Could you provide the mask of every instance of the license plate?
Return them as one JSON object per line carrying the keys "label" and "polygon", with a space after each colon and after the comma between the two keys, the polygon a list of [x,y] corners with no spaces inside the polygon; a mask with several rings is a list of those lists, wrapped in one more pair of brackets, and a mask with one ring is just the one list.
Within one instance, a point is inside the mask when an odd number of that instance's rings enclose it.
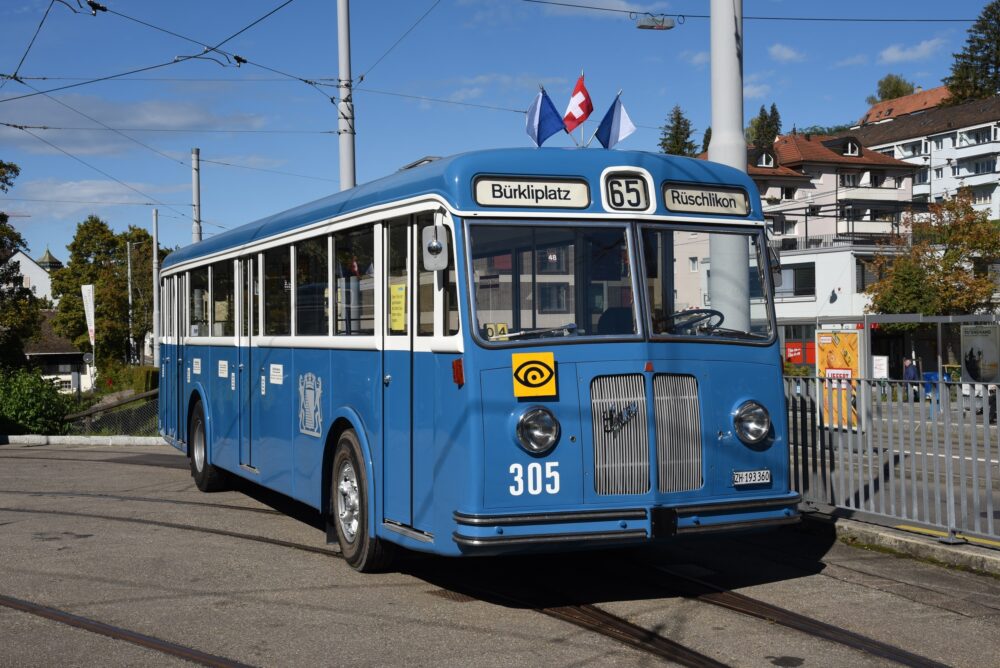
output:
{"label": "license plate", "polygon": [[771,471],[766,470],[742,471],[733,471],[733,486],[740,486],[762,484],[769,484],[771,481]]}

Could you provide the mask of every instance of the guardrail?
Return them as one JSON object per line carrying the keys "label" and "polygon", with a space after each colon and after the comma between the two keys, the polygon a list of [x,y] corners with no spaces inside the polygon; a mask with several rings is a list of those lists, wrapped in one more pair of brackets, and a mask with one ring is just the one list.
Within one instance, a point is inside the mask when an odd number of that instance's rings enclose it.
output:
{"label": "guardrail", "polygon": [[137,436],[156,436],[158,432],[158,389],[132,396],[110,404],[96,406],[82,412],[66,416],[63,421],[68,423],[68,433],[72,435],[114,435]]}
{"label": "guardrail", "polygon": [[959,542],[958,533],[1000,539],[1000,437],[996,423],[996,386],[942,382],[910,382],[860,379],[844,380],[809,378],[785,378],[793,484],[806,504],[829,507],[844,515],[867,514],[941,530],[945,542]]}

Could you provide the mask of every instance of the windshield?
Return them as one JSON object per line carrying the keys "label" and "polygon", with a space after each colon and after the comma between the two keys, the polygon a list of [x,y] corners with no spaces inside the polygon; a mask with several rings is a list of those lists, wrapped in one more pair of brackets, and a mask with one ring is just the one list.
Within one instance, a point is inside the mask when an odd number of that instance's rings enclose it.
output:
{"label": "windshield", "polygon": [[[632,253],[627,225],[593,227],[589,226],[519,225],[477,221],[469,226],[475,320],[480,337],[487,342],[517,342],[556,337],[638,337],[640,326],[653,337],[695,337],[713,341],[729,339],[764,342],[771,339],[773,329],[758,231],[714,231],[668,228],[662,225],[638,225],[641,248]],[[645,280],[645,302],[633,292],[633,266],[637,281]],[[712,252],[719,258],[713,276]],[[641,266],[630,258],[642,256]]]}
{"label": "windshield", "polygon": [[646,287],[649,298],[649,327],[653,337],[666,336],[729,338],[756,340],[769,340],[772,329],[770,311],[765,291],[766,279],[762,270],[766,265],[759,246],[757,233],[693,231],[689,229],[667,229],[660,226],[641,226]]}
{"label": "windshield", "polygon": [[499,225],[495,224],[470,224],[470,232],[476,323],[481,337],[488,341],[512,341],[565,336],[628,336],[638,334],[627,232],[625,226],[592,228],[560,226]]}

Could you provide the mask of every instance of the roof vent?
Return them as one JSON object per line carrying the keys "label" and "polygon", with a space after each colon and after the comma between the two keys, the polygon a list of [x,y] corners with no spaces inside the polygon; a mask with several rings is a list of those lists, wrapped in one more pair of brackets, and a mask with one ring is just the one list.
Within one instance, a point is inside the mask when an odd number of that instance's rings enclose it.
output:
{"label": "roof vent", "polygon": [[440,159],[440,156],[426,156],[405,165],[401,167],[398,171],[404,171],[408,170],[425,165]]}

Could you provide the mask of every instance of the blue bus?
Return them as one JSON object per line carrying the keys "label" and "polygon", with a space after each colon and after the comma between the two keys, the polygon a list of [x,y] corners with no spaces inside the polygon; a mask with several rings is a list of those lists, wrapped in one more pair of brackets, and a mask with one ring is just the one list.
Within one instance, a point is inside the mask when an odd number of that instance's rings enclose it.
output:
{"label": "blue bus", "polygon": [[245,225],[171,253],[162,267],[160,430],[167,441],[190,457],[193,480],[202,491],[221,489],[236,475],[314,507],[327,517],[328,540],[339,543],[346,561],[362,572],[386,567],[396,546],[452,556],[647,544],[679,534],[770,526],[797,521],[799,495],[790,489],[787,429],[772,293],[775,258],[769,257],[758,193],[745,173],[705,161],[639,152],[566,149],[501,149],[435,159],[367,184]]}

